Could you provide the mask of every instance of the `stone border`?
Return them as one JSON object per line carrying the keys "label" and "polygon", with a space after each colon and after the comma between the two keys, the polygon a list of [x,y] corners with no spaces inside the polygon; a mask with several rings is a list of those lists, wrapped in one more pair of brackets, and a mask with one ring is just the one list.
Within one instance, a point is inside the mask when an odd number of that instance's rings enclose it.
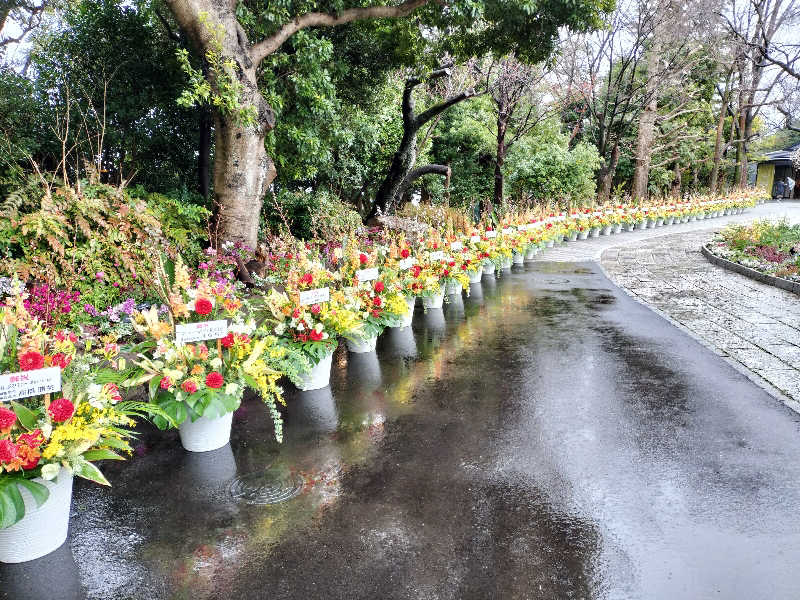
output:
{"label": "stone border", "polygon": [[800,282],[795,282],[770,275],[718,256],[708,249],[707,245],[702,245],[699,250],[707,260],[713,264],[720,267],[740,274],[744,276],[762,283],[769,285],[800,295]]}

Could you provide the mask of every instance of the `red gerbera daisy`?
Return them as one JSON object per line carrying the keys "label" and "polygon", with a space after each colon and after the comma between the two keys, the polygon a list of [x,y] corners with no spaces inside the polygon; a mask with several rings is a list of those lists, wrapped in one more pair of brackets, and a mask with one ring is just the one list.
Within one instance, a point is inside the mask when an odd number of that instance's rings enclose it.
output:
{"label": "red gerbera daisy", "polygon": [[35,351],[29,351],[19,355],[18,360],[21,370],[26,371],[44,368],[44,357],[39,353]]}
{"label": "red gerbera daisy", "polygon": [[213,308],[213,305],[211,301],[205,298],[198,298],[195,302],[194,310],[197,314],[202,315],[206,315],[210,314]]}
{"label": "red gerbera daisy", "polygon": [[62,397],[55,400],[49,406],[48,411],[54,422],[64,422],[68,420],[72,417],[75,408],[72,402],[68,399]]}
{"label": "red gerbera daisy", "polygon": [[219,372],[213,371],[206,376],[205,381],[206,385],[210,388],[216,389],[221,388],[224,382],[223,376]]}

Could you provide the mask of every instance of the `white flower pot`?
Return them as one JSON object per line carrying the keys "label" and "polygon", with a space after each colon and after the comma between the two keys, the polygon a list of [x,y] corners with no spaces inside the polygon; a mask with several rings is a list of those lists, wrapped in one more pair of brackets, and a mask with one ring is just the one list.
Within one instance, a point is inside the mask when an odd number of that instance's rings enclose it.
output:
{"label": "white flower pot", "polygon": [[481,266],[476,270],[468,272],[469,281],[472,285],[480,282],[482,277],[483,271],[483,267]]}
{"label": "white flower pot", "polygon": [[513,258],[509,257],[503,259],[502,269],[507,270],[505,269],[510,269],[512,265],[512,259]]}
{"label": "white flower pot", "polygon": [[681,217],[681,222],[683,223],[687,223],[689,221],[689,217],[688,215]]}
{"label": "white flower pot", "polygon": [[36,502],[28,491],[22,487],[20,491],[25,505],[25,516],[13,526],[0,530],[0,563],[19,563],[37,559],[54,551],[64,543],[67,537],[73,480],[73,474],[63,467],[54,481],[46,481],[36,477],[33,481],[44,484],[49,490],[49,497],[41,507],[37,507]]}
{"label": "white flower pot", "polygon": [[646,229],[647,225],[647,221],[648,220],[644,219],[639,221],[636,224],[636,229]]}
{"label": "white flower pot", "polygon": [[446,287],[446,291],[447,295],[453,295],[462,293],[463,288],[460,283],[456,282],[449,282]]}
{"label": "white flower pot", "polygon": [[630,232],[634,231],[635,227],[635,224],[633,223],[626,223],[624,226],[626,232]]}
{"label": "white flower pot", "polygon": [[603,226],[600,232],[602,236],[603,235],[606,236],[611,234],[611,225],[605,225],[607,226]]}
{"label": "white flower pot", "polygon": [[586,240],[588,236],[588,231],[580,231],[578,234],[578,239],[581,240]]}
{"label": "white flower pot", "polygon": [[483,270],[483,275],[491,275],[495,273],[495,267],[494,263],[488,260],[487,260],[482,263]]}
{"label": "white flower pot", "polygon": [[616,234],[618,234],[622,232],[622,224],[620,223],[618,223],[614,225],[613,232]]}
{"label": "white flower pot", "polygon": [[311,370],[308,374],[304,374],[300,376],[301,382],[297,387],[303,391],[317,390],[329,385],[333,353],[332,351],[321,359]]}
{"label": "white flower pot", "polygon": [[569,237],[569,241],[576,241],[578,237],[578,232],[574,230],[570,232]]}
{"label": "white flower pot", "polygon": [[356,353],[363,353],[375,351],[377,340],[377,335],[367,337],[351,338],[346,338],[346,345],[349,352]]}
{"label": "white flower pot", "polygon": [[548,248],[552,248],[554,245],[554,240],[552,239],[550,239],[545,242],[545,246]]}
{"label": "white flower pot", "polygon": [[219,449],[230,441],[231,426],[233,413],[231,412],[216,418],[199,417],[194,423],[188,418],[179,425],[179,433],[182,445],[185,450],[193,452],[204,452]]}
{"label": "white flower pot", "polygon": [[672,216],[671,216],[667,218],[665,222],[665,225],[672,225],[674,222],[675,218]]}
{"label": "white flower pot", "polygon": [[659,227],[663,226],[664,222],[664,219],[660,217],[656,219],[655,227]]}
{"label": "white flower pot", "polygon": [[538,247],[531,247],[533,248],[528,249],[525,254],[525,260],[533,260],[539,250]]}
{"label": "white flower pot", "polygon": [[693,222],[696,221],[697,217],[696,215],[690,215],[689,218],[689,222]]}
{"label": "white flower pot", "polygon": [[394,326],[400,328],[407,327],[411,325],[413,320],[415,304],[416,304],[416,296],[408,296],[405,298],[408,308],[408,313],[403,316],[399,324]]}
{"label": "white flower pot", "polygon": [[599,237],[600,232],[600,228],[596,227],[590,230],[590,237],[595,238]]}
{"label": "white flower pot", "polygon": [[427,297],[423,297],[423,305],[425,309],[437,309],[442,308],[444,296],[444,292]]}
{"label": "white flower pot", "polygon": [[515,264],[520,265],[524,263],[524,255],[520,253],[515,251],[512,258],[513,264]]}

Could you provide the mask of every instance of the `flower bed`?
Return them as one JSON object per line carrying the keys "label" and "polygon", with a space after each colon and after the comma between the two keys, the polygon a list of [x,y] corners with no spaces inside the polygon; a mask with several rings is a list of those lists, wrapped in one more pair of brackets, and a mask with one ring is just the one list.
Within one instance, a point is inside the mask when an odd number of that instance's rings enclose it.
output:
{"label": "flower bed", "polygon": [[736,263],[764,274],[794,282],[800,282],[800,225],[790,225],[784,221],[775,223],[766,221],[757,221],[748,225],[731,225],[715,236],[711,242],[707,245],[707,249],[720,258]]}

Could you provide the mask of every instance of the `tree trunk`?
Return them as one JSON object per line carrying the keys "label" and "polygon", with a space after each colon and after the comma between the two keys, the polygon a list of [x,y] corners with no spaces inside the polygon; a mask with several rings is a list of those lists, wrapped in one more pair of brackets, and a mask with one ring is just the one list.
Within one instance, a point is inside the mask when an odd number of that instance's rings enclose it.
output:
{"label": "tree trunk", "polygon": [[658,81],[656,76],[658,69],[658,61],[660,57],[660,44],[657,36],[652,48],[648,51],[646,92],[649,99],[640,117],[635,156],[635,167],[632,184],[632,196],[634,200],[641,200],[647,198],[652,149],[655,138],[655,127],[658,114]]}
{"label": "tree trunk", "polygon": [[198,159],[197,167],[198,183],[198,193],[207,200],[210,195],[210,182],[212,130],[212,123],[211,116],[205,108],[202,107],[199,120]]}
{"label": "tree trunk", "polygon": [[[218,0],[167,0],[179,26],[204,53],[220,44],[222,60],[233,62],[234,68],[229,75],[235,77],[240,85],[239,107],[255,109],[255,123],[247,126],[240,124],[236,115],[215,110],[214,118],[216,137],[214,168],[214,190],[218,208],[216,242],[241,242],[251,247],[256,246],[263,197],[276,174],[275,167],[265,148],[265,136],[275,126],[275,113],[257,89],[257,66],[252,59],[250,46],[244,31],[238,22],[231,3]],[[213,31],[222,31],[221,39],[215,40]],[[213,90],[216,84],[212,73],[209,78]]]}
{"label": "tree trunk", "polygon": [[713,195],[717,192],[721,159],[722,155],[725,119],[730,98],[730,83],[729,78],[726,78],[725,88],[721,97],[722,105],[721,103],[720,113],[717,125],[712,168],[710,183],[710,190]]}
{"label": "tree trunk", "polygon": [[502,206],[504,201],[504,180],[503,169],[506,152],[505,138],[507,130],[507,116],[501,109],[498,113],[497,122],[496,151],[496,156],[494,174],[494,206]]}
{"label": "tree trunk", "polygon": [[599,175],[599,182],[598,201],[605,204],[610,198],[616,169],[619,159],[619,142],[615,140],[612,150],[611,156],[608,163],[601,168]]}
{"label": "tree trunk", "polygon": [[678,162],[676,161],[673,171],[673,180],[671,194],[673,198],[679,199],[681,195],[682,171],[680,167]]}

